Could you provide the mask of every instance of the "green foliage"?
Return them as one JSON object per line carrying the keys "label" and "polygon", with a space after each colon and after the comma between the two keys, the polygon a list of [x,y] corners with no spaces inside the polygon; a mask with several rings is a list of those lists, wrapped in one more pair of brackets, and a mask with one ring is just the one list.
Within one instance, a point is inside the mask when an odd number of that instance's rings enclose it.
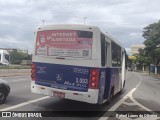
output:
{"label": "green foliage", "polygon": [[157,45],[160,45],[160,20],[159,22],[151,24],[144,28],[143,35],[142,35],[145,39],[144,43],[146,47],[143,51],[143,54],[140,53],[141,58],[140,59],[139,61],[142,61],[148,64],[155,63],[155,58],[157,61],[156,65],[157,64],[160,62],[160,47],[159,49]]}
{"label": "green foliage", "polygon": [[152,63],[153,59],[149,56],[147,55],[145,49],[139,49],[139,54],[136,55],[136,59],[135,59],[134,63],[138,63],[140,66],[144,65],[148,65]]}
{"label": "green foliage", "polygon": [[22,60],[31,60],[32,58],[32,56],[26,53],[22,53],[14,51],[10,53],[10,63],[13,64],[21,64]]}

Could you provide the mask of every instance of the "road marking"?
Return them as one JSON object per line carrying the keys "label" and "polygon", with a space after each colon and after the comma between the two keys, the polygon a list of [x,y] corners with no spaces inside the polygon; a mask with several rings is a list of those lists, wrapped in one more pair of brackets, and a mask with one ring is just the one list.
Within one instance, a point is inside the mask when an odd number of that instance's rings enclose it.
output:
{"label": "road marking", "polygon": [[[132,95],[139,86],[140,85],[142,81],[142,77],[140,75],[140,80],[138,84],[137,84],[135,88],[134,88],[129,92],[118,102],[107,111],[114,111],[128,98],[133,98]],[[135,100],[134,99],[134,101],[135,101]]]}
{"label": "road marking", "polygon": [[137,84],[136,89],[138,88],[142,81],[142,78],[140,74],[138,74],[140,77],[140,82]]}
{"label": "road marking", "polygon": [[26,77],[30,77],[30,75],[19,75],[15,76],[10,76],[2,77],[4,76],[0,77],[1,78],[21,78],[22,76],[22,78]]}
{"label": "road marking", "polygon": [[[123,102],[125,105],[126,102],[124,101],[128,98],[130,98],[133,102],[133,104],[134,102],[136,106],[137,105],[141,107],[143,109],[147,111],[151,112],[151,113],[156,115],[156,113],[154,112],[152,112],[152,110],[146,107],[139,103],[133,98],[133,94],[137,88],[138,88],[142,81],[143,80],[140,74],[139,75],[141,80],[140,81],[135,88],[134,88],[124,96],[121,100],[108,110],[109,111],[115,111]],[[106,120],[110,118],[111,117],[106,117],[102,116],[99,120]],[[137,118],[134,120],[145,120],[148,118],[144,117],[142,118]],[[133,120],[130,118],[119,118],[117,119],[124,120]],[[156,120],[160,118],[160,117],[156,117],[154,118],[150,118],[147,120]]]}
{"label": "road marking", "polygon": [[1,79],[0,77],[0,80],[7,81],[9,83],[17,82],[26,81],[32,81],[28,79],[23,79],[13,80],[9,80]]}
{"label": "road marking", "polygon": [[21,78],[22,76],[22,79],[25,75],[21,76],[8,76],[12,78],[14,77],[17,78]]}
{"label": "road marking", "polygon": [[[134,88],[129,92],[118,102],[107,111],[114,111],[123,103],[124,103],[127,98],[130,98],[134,103],[138,105],[144,109],[148,111],[152,111],[151,110],[145,107],[136,101],[133,97],[134,96],[132,96],[136,89],[138,88],[142,81],[142,78],[140,74],[139,77],[140,75],[140,80],[138,84],[137,84],[135,88]],[[103,116],[98,120],[105,120],[109,119],[109,117],[105,117]]]}
{"label": "road marking", "polygon": [[134,88],[129,92],[118,102],[107,111],[115,111],[127,98],[131,96],[136,89],[137,88]]}
{"label": "road marking", "polygon": [[28,81],[28,79],[19,79],[17,80],[12,80],[12,82],[17,82],[24,81]]}
{"label": "road marking", "polygon": [[0,109],[0,111],[6,111],[18,108],[29,104],[34,103],[39,101],[44,100],[48,98],[50,98],[50,96],[47,96],[40,98],[33,100],[32,100],[22,103],[9,107],[2,109]]}
{"label": "road marking", "polygon": [[135,106],[135,103],[134,102],[130,103],[124,101],[123,104],[130,106]]}
{"label": "road marking", "polygon": [[[130,98],[133,102],[142,108],[148,111],[153,111],[149,109],[136,101],[133,97],[133,95],[131,95]],[[141,79],[141,80],[137,86],[136,85],[136,90],[142,81],[142,77],[139,73],[139,75]]]}

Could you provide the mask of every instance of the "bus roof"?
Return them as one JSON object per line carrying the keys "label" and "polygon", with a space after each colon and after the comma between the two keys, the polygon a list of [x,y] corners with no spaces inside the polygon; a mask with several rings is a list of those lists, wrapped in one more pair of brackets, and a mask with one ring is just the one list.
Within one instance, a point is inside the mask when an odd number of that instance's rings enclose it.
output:
{"label": "bus roof", "polygon": [[124,49],[123,45],[121,44],[123,43],[121,43],[110,34],[107,32],[102,32],[99,28],[99,27],[93,25],[79,24],[56,24],[58,25],[54,24],[56,25],[46,25],[39,28],[38,27],[38,31],[48,30],[61,29],[69,29],[67,28],[72,29],[78,29],[76,30],[81,29],[87,29],[85,30],[90,29],[97,29],[98,30],[106,36],[112,41],[116,43],[118,45]]}
{"label": "bus roof", "polygon": [[59,24],[57,25],[46,25],[39,28],[38,27],[38,31],[46,30],[59,29],[69,29],[67,28],[72,29],[78,28],[81,29],[87,28],[85,29],[89,28],[87,29],[93,29],[94,28],[98,29],[98,27],[91,25],[75,24]]}

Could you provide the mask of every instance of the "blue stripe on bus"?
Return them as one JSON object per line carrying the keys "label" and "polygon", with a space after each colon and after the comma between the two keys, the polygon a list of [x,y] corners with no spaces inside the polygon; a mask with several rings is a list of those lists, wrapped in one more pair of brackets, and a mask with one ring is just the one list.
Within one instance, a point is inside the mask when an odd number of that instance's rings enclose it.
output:
{"label": "blue stripe on bus", "polygon": [[[112,87],[114,86],[114,90],[116,93],[119,92],[121,83],[118,81],[121,81],[121,68],[104,68],[102,69],[101,70],[101,74],[99,84],[99,92],[100,90],[99,94],[99,98],[98,103],[101,103],[99,104],[103,103],[103,100],[109,99],[109,96],[111,92]],[[105,77],[102,76],[104,76],[103,74],[105,73]]]}
{"label": "blue stripe on bus", "polygon": [[[90,75],[90,70],[94,68],[90,67],[75,66],[67,65],[62,65],[56,64],[42,63],[34,62],[34,63],[36,66],[36,79],[35,83],[39,85],[45,86],[53,88],[68,90],[83,92],[87,92],[88,91]],[[99,77],[99,87],[98,85],[99,93],[98,103],[102,103],[104,99],[108,99],[111,91],[111,87],[114,86],[115,86],[115,91],[119,90],[119,80],[121,75],[120,70],[121,72],[121,68],[96,68],[100,70]],[[81,83],[77,84],[76,82],[77,78],[79,82],[80,79],[81,78],[84,83]],[[57,77],[59,77],[62,79],[57,79]]]}
{"label": "blue stripe on bus", "polygon": [[36,79],[35,83],[39,85],[48,86],[46,87],[51,87],[59,89],[73,90],[76,91],[87,92],[88,90],[90,74],[90,67],[73,66],[67,65],[52,64],[44,63],[39,63],[35,62],[34,64],[36,65]]}

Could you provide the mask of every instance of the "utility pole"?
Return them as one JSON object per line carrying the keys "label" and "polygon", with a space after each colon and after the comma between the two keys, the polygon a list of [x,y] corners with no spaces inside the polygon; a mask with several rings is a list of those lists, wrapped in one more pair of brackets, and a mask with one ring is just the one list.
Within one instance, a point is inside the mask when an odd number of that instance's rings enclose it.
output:
{"label": "utility pole", "polygon": [[45,20],[42,20],[43,24],[44,27]]}
{"label": "utility pole", "polygon": [[85,22],[88,17],[84,17],[84,25],[85,23]]}

